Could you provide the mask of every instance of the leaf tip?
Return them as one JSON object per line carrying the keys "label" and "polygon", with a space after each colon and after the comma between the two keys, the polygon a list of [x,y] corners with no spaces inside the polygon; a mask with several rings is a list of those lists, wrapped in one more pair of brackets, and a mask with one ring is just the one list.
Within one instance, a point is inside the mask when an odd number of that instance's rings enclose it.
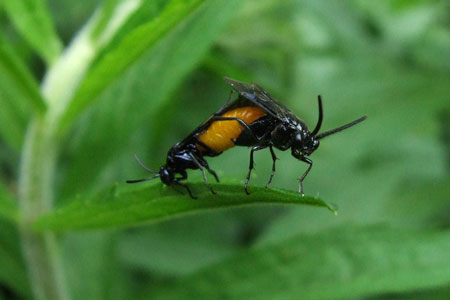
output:
{"label": "leaf tip", "polygon": [[327,203],[326,205],[329,210],[336,216],[338,215],[338,206],[334,204],[329,204]]}

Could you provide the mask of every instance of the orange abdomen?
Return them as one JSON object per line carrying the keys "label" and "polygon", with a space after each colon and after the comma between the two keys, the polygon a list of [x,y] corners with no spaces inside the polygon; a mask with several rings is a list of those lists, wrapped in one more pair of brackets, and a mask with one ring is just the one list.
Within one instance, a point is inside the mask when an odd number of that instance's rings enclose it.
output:
{"label": "orange abdomen", "polygon": [[[237,139],[244,129],[242,125],[237,121],[232,120],[228,121],[216,121],[211,124],[208,129],[198,136],[199,140],[217,153],[222,152],[234,146],[232,139]],[[234,117],[243,120],[246,124],[250,124],[266,114],[264,110],[258,107],[253,107],[250,106],[238,108],[228,111],[221,116],[224,117]],[[202,148],[199,144],[200,150]]]}

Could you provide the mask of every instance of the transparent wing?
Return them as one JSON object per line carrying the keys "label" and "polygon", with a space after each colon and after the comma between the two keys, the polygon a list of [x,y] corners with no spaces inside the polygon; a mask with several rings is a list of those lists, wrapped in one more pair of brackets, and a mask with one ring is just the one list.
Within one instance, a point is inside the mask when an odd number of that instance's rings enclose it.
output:
{"label": "transparent wing", "polygon": [[261,87],[256,84],[250,84],[229,78],[225,78],[225,81],[236,91],[243,97],[249,100],[258,106],[262,108],[274,117],[285,123],[293,124],[294,126],[301,122],[303,123],[294,113],[281,103],[273,97]]}

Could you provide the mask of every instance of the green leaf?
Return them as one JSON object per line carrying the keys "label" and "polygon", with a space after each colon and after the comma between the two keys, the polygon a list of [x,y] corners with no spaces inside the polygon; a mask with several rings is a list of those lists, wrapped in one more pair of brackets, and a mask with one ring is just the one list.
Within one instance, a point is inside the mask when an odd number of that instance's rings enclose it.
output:
{"label": "green leaf", "polygon": [[[25,296],[29,296],[29,291],[23,286],[27,284],[27,278],[24,265],[23,265],[22,261],[18,261],[18,258],[7,250],[3,246],[0,241],[0,266],[1,264],[0,273],[0,282],[4,283],[9,287],[13,288],[19,295]],[[20,252],[14,254],[20,254]]]}
{"label": "green leaf", "polygon": [[99,38],[104,31],[107,26],[109,21],[111,21],[111,20],[113,16],[114,10],[117,6],[117,4],[122,0],[108,0],[104,1],[101,9],[100,10],[100,14],[99,19],[97,23],[93,29],[91,35],[93,40],[99,39]]}
{"label": "green leaf", "polygon": [[242,225],[237,218],[233,217],[233,213],[218,210],[207,214],[197,214],[171,220],[150,226],[142,227],[137,230],[123,232],[117,251],[122,265],[155,274],[160,274],[164,276],[177,276],[191,274],[213,263],[217,263],[239,251],[242,247],[239,243],[239,236]]}
{"label": "green leaf", "polygon": [[1,106],[0,113],[0,135],[2,139],[7,144],[15,151],[19,152],[22,144],[26,128],[26,117],[27,113],[19,107],[15,107],[17,103],[13,103],[9,101],[10,97],[4,94],[4,91],[0,90],[0,102]]}
{"label": "green leaf", "polygon": [[147,222],[161,221],[186,214],[202,212],[206,210],[260,204],[299,204],[325,207],[336,213],[336,210],[323,201],[313,197],[302,197],[296,192],[285,191],[276,189],[267,190],[261,187],[252,187],[250,196],[246,196],[242,185],[218,184],[212,184],[218,195],[213,195],[206,189],[202,183],[189,184],[198,199],[192,199],[187,195],[158,183],[154,184],[137,186],[114,185],[104,190],[85,201],[78,199],[72,204],[43,217],[35,223],[35,228],[42,230],[52,230],[56,231],[76,229],[85,229],[119,227],[138,225]]}
{"label": "green leaf", "polygon": [[0,181],[0,218],[4,218],[11,221],[17,221],[18,217],[18,213],[17,204],[12,194],[11,193],[4,184]]}
{"label": "green leaf", "polygon": [[[62,244],[62,255],[66,269],[71,271],[66,274],[70,290],[71,299],[77,300],[86,299],[96,299],[100,300],[105,299],[118,299],[116,289],[124,284],[118,281],[122,279],[118,273],[124,271],[119,269],[115,259],[116,254],[114,249],[116,232],[96,231],[91,232],[73,233],[65,235]],[[125,299],[124,297],[119,299]]]}
{"label": "green leaf", "polygon": [[412,300],[447,300],[450,293],[450,285],[447,286],[433,289],[418,290],[418,291],[403,293],[395,294],[397,293],[390,293],[386,295],[382,295],[378,297],[371,297],[370,300],[401,300],[405,299]]}
{"label": "green leaf", "polygon": [[20,247],[18,238],[19,234],[16,228],[10,223],[8,223],[0,219],[0,273],[0,282],[13,290],[25,299],[30,299],[31,296],[29,284],[25,266],[22,257],[21,247]]}
{"label": "green leaf", "polygon": [[118,46],[105,55],[91,70],[83,81],[78,91],[72,100],[66,112],[62,118],[61,124],[63,128],[69,125],[74,118],[93,102],[97,99],[99,94],[109,85],[120,77],[121,74],[125,71],[148,50],[156,45],[165,35],[168,32],[181,22],[205,0],[172,0],[158,17],[134,30],[125,37]]}
{"label": "green leaf", "polygon": [[45,112],[46,105],[41,96],[36,82],[29,71],[26,67],[15,54],[13,49],[0,37],[0,132],[6,141],[16,149],[19,149],[22,142],[30,110],[40,113]]}
{"label": "green leaf", "polygon": [[62,49],[62,44],[53,26],[52,20],[45,0],[16,0],[12,1],[3,1],[3,5],[10,19],[16,28],[22,35],[27,42],[33,47],[46,62],[49,66],[58,56]]}
{"label": "green leaf", "polygon": [[0,38],[0,73],[1,78],[0,82],[2,90],[8,90],[14,98],[9,101],[27,101],[27,105],[39,112],[44,112],[46,108],[46,105],[40,94],[38,85],[30,72],[27,68],[14,53],[14,50],[9,47],[4,40]]}
{"label": "green leaf", "polygon": [[253,249],[179,280],[161,287],[146,297],[157,299],[298,299],[352,299],[382,293],[408,291],[445,285],[450,283],[450,264],[448,258],[450,251],[450,232],[426,231],[407,231],[391,229],[380,226],[373,226],[358,228],[350,225],[314,235],[300,235],[288,240],[272,245]]}

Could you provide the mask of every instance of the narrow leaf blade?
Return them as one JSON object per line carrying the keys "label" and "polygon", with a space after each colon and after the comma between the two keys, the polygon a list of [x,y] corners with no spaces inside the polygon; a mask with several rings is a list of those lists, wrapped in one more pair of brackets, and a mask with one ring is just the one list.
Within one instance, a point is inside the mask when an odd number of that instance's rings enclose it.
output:
{"label": "narrow leaf blade", "polygon": [[447,256],[450,251],[450,232],[426,231],[408,231],[392,229],[380,226],[370,226],[359,228],[349,226],[314,235],[300,235],[277,244],[254,249],[203,270],[194,275],[190,275],[158,289],[153,288],[155,292],[145,296],[158,299],[266,299],[352,299],[375,294],[408,291],[443,286],[450,283],[450,264]]}
{"label": "narrow leaf blade", "polygon": [[27,68],[14,53],[12,49],[8,46],[4,40],[0,38],[0,87],[5,94],[6,92],[9,97],[5,101],[21,101],[28,106],[41,113],[46,110],[46,105],[40,94],[37,82],[35,80]]}
{"label": "narrow leaf blade", "polygon": [[165,35],[169,31],[181,22],[201,4],[205,0],[191,0],[187,1],[181,0],[172,0],[166,7],[159,17],[135,29],[126,36],[116,48],[107,53],[85,78],[82,83],[77,93],[62,118],[61,125],[63,128],[70,124],[73,119],[88,106],[97,99],[97,97],[106,87],[119,78],[120,75],[127,69],[149,49],[155,46]]}
{"label": "narrow leaf blade", "polygon": [[46,63],[50,65],[60,53],[62,49],[62,44],[56,32],[49,12],[45,0],[15,0],[13,1],[3,1],[3,5],[9,17],[16,28],[24,38],[46,62]]}
{"label": "narrow leaf blade", "polygon": [[9,222],[0,219],[0,284],[6,286],[14,291],[24,299],[31,299],[31,293],[25,265],[23,259],[19,239],[19,233],[16,227]]}
{"label": "narrow leaf blade", "polygon": [[36,82],[26,67],[0,35],[0,130],[0,137],[5,140],[12,149],[19,151],[23,140],[30,113],[33,110],[38,113],[43,113],[46,109],[46,105],[41,96]]}
{"label": "narrow leaf blade", "polygon": [[4,184],[0,181],[0,218],[3,218],[10,221],[17,221],[18,217],[18,211],[17,204],[14,199],[14,198],[10,192]]}
{"label": "narrow leaf blade", "polygon": [[147,222],[161,221],[187,214],[197,213],[208,210],[259,204],[286,204],[309,205],[328,208],[335,213],[335,209],[320,199],[309,197],[301,197],[299,193],[274,189],[267,190],[260,187],[251,187],[251,195],[246,195],[242,185],[212,184],[213,188],[217,191],[217,195],[212,195],[201,183],[189,184],[199,199],[191,199],[189,196],[176,191],[170,187],[164,186],[160,183],[142,186],[124,186],[114,185],[97,194],[87,201],[76,200],[70,205],[41,218],[35,225],[36,229],[58,231],[65,230],[122,227],[137,225]]}

